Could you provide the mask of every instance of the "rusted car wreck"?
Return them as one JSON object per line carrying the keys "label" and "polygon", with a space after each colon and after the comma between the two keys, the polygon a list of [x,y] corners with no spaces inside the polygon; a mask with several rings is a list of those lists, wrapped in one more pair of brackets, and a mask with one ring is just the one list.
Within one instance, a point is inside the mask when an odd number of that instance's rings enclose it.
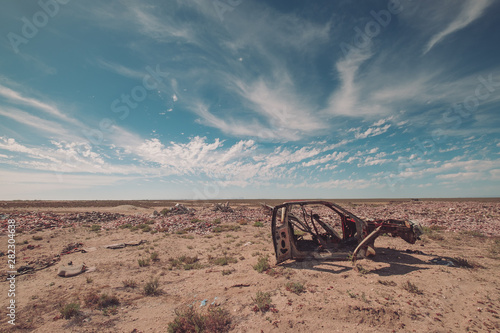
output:
{"label": "rusted car wreck", "polygon": [[394,237],[400,237],[413,245],[422,233],[422,229],[416,222],[391,219],[365,221],[335,203],[324,201],[290,201],[274,207],[267,206],[272,212],[272,234],[277,263],[280,263],[288,259],[303,260],[309,259],[332,260],[354,260],[358,257],[366,257],[375,255],[374,241],[380,234],[388,234]]}

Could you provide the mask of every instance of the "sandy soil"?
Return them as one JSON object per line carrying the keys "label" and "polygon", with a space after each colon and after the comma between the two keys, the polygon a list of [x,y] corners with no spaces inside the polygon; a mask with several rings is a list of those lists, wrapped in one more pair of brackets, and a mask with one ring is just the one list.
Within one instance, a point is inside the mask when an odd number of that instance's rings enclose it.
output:
{"label": "sandy soil", "polygon": [[[376,240],[377,255],[372,259],[359,260],[356,267],[349,262],[290,261],[276,267],[268,220],[263,220],[263,227],[254,225],[253,214],[250,218],[230,218],[209,222],[226,227],[221,231],[201,234],[178,232],[144,232],[139,228],[119,228],[92,232],[89,224],[34,230],[16,235],[17,267],[41,258],[58,255],[70,243],[80,242],[89,251],[61,255],[55,266],[16,277],[16,326],[8,325],[6,313],[8,283],[2,278],[0,332],[165,332],[176,316],[176,309],[191,305],[204,314],[210,304],[228,311],[231,322],[227,329],[233,332],[500,332],[500,237],[485,237],[477,232],[445,232],[438,228],[428,229],[422,240],[413,245],[396,238],[380,237]],[[106,204],[35,203],[21,205],[3,205],[0,214],[31,211],[70,212],[99,211],[136,216],[171,206],[173,202],[114,202]],[[65,279],[57,275],[58,267],[70,263],[74,266],[84,263],[96,270]],[[119,306],[99,309],[88,302],[90,295],[117,296]],[[266,312],[254,311],[257,292],[269,292],[273,306]],[[461,258],[474,268],[455,267],[435,264],[429,260],[443,258]],[[71,319],[61,318],[61,308],[68,303],[79,303],[80,315]],[[143,287],[154,278],[158,278],[160,295],[146,296]],[[252,267],[263,256],[268,256],[271,269],[261,274]],[[109,250],[105,245],[146,240],[145,244]],[[258,200],[231,204],[249,209],[257,209]],[[305,288],[299,295],[286,287],[290,282]],[[4,232],[0,239],[1,251],[6,253],[7,239]],[[181,256],[199,259],[193,264],[180,263]],[[363,203],[363,205],[390,205],[386,201]],[[198,208],[209,203],[189,202],[188,206]],[[149,259],[149,266],[140,267],[138,259]],[[136,283],[136,287],[126,287],[124,281]],[[152,253],[157,253],[158,260],[151,260]],[[2,256],[3,260],[7,266],[7,256]],[[498,224],[498,215],[492,217]]]}

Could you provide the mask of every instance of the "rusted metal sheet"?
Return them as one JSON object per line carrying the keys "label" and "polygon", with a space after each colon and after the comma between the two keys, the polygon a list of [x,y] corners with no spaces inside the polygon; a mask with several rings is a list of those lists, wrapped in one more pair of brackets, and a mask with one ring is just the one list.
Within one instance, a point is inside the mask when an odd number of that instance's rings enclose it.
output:
{"label": "rusted metal sheet", "polygon": [[301,260],[313,259],[334,260],[356,260],[357,256],[364,257],[375,255],[374,241],[381,234],[389,234],[395,237],[399,237],[412,244],[416,242],[422,233],[420,226],[416,222],[397,220],[393,219],[366,221],[358,217],[337,204],[326,201],[291,201],[272,207],[265,205],[264,207],[272,212],[271,223],[273,241],[277,263],[290,259]]}

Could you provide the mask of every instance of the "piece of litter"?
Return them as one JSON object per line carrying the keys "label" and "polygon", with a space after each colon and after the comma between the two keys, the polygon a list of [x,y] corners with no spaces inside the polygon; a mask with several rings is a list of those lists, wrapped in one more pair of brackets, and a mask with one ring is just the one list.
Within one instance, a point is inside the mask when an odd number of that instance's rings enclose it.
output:
{"label": "piece of litter", "polygon": [[455,263],[453,261],[444,259],[445,258],[434,258],[429,261],[429,262],[433,263],[433,264],[449,266],[450,267],[456,267]]}

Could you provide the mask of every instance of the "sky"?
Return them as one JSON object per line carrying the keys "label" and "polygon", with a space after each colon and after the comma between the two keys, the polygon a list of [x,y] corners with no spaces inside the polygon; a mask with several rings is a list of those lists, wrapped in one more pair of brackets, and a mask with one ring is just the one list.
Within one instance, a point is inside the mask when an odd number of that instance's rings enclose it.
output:
{"label": "sky", "polygon": [[124,0],[97,1],[59,0],[21,1],[3,0],[0,21],[0,200],[116,199],[353,198],[500,197],[500,19],[500,0],[415,1],[407,0],[361,1],[153,0],[138,1]]}

